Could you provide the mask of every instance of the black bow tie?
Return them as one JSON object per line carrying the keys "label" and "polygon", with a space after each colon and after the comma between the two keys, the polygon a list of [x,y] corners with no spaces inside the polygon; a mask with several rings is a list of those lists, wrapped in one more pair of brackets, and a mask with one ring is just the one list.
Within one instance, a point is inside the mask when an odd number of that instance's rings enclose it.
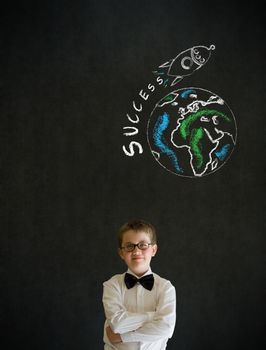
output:
{"label": "black bow tie", "polygon": [[154,278],[153,274],[151,274],[144,276],[139,279],[132,275],[128,273],[126,273],[125,276],[125,283],[127,288],[129,289],[133,287],[138,281],[145,289],[150,290],[152,290],[154,283]]}

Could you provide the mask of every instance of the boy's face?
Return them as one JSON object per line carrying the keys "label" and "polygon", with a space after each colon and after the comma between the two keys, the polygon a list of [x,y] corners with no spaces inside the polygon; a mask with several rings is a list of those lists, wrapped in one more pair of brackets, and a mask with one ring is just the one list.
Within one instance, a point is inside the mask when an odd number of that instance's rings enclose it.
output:
{"label": "boy's face", "polygon": [[[141,276],[149,270],[151,258],[156,255],[157,249],[157,244],[152,244],[154,245],[149,245],[147,249],[143,250],[140,249],[136,246],[133,251],[129,252],[123,248],[118,250],[120,256],[125,262],[129,269],[138,276]],[[151,242],[150,235],[144,231],[138,231],[130,230],[125,232],[123,236],[122,247],[126,247],[129,243],[134,244],[142,243],[146,243],[150,244]]]}

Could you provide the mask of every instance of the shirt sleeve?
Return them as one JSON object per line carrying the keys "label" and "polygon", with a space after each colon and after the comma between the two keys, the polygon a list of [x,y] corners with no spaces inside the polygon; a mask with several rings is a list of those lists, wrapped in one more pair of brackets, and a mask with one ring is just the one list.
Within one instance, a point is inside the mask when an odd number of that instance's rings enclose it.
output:
{"label": "shirt sleeve", "polygon": [[136,313],[127,311],[125,307],[121,301],[121,289],[118,283],[110,280],[103,284],[104,287],[103,292],[103,304],[107,321],[114,333],[125,334],[123,333],[134,331],[142,326],[146,322],[150,321],[154,316],[154,312]]}
{"label": "shirt sleeve", "polygon": [[146,322],[134,331],[127,332],[121,335],[121,338],[124,343],[131,342],[155,342],[160,340],[164,338],[171,338],[174,331],[175,324],[176,320],[176,294],[175,289],[171,283],[168,280],[160,292],[159,299],[153,319]]}

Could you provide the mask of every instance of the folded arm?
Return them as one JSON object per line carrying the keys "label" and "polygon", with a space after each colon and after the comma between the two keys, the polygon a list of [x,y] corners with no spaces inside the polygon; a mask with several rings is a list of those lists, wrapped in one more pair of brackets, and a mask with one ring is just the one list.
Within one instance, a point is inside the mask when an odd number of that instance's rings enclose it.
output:
{"label": "folded arm", "polygon": [[176,299],[175,288],[168,282],[164,288],[161,292],[159,297],[159,301],[155,312],[153,318],[145,322],[138,328],[134,331],[130,331],[123,334],[121,334],[121,338],[124,343],[129,342],[134,342],[138,341],[143,342],[155,342],[160,340],[163,338],[171,338],[174,330],[176,318]]}
{"label": "folded arm", "polygon": [[103,304],[107,321],[114,333],[122,334],[136,330],[142,326],[147,322],[153,318],[154,312],[135,313],[127,311],[123,304],[121,302],[121,297],[119,287],[114,284],[108,282],[104,283]]}

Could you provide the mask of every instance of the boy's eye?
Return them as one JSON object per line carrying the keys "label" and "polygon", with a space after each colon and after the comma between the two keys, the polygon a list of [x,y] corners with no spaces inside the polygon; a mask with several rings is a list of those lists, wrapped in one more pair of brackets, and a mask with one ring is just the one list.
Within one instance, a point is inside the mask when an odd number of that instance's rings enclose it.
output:
{"label": "boy's eye", "polygon": [[139,248],[143,250],[143,249],[147,249],[149,246],[149,244],[145,242],[140,242],[138,245]]}
{"label": "boy's eye", "polygon": [[125,245],[125,250],[129,251],[134,250],[135,246],[134,244],[129,243]]}

